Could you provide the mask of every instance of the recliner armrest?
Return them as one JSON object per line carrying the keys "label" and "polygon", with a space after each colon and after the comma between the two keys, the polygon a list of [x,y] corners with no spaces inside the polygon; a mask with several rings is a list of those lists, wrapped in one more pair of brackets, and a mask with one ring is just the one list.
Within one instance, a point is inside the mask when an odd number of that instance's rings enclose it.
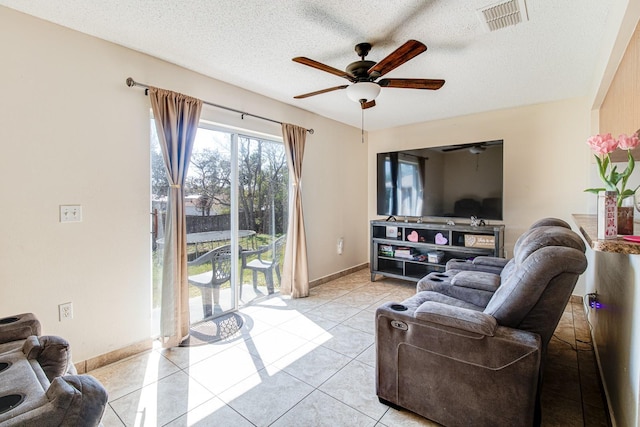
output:
{"label": "recliner armrest", "polygon": [[457,259],[451,259],[446,264],[446,270],[448,271],[452,270],[465,271],[481,271],[496,274],[500,274],[502,270],[509,260],[502,258],[485,256],[481,257],[477,257],[473,260]]}
{"label": "recliner armrest", "polygon": [[55,378],[66,374],[73,371],[74,369],[71,359],[71,352],[69,343],[63,338],[56,336],[30,336],[25,341],[23,345],[22,351],[27,359],[32,360],[36,360],[41,367],[50,382],[52,382]]}
{"label": "recliner armrest", "polygon": [[0,414],[0,425],[9,427],[26,426],[58,427],[63,426],[78,426],[95,427],[100,426],[108,400],[108,394],[106,390],[98,380],[88,375],[69,375],[55,378],[45,390],[39,387],[27,395],[24,403],[7,412]]}
{"label": "recliner armrest", "polygon": [[463,330],[488,336],[493,336],[498,325],[494,317],[481,312],[476,311],[465,308],[453,306],[433,301],[426,301],[415,310],[415,318],[426,321],[449,327]]}
{"label": "recliner armrest", "polygon": [[498,288],[501,282],[501,277],[496,274],[479,271],[462,271],[451,278],[451,285],[456,286],[473,289],[477,289],[491,292],[495,292]]}
{"label": "recliner armrest", "polygon": [[486,266],[493,267],[497,267],[501,269],[510,261],[506,258],[502,258],[487,256],[480,256],[473,259],[473,264]]}
{"label": "recliner armrest", "polygon": [[16,315],[0,318],[0,344],[19,340],[23,340],[32,335],[40,335],[41,331],[40,323],[32,313],[24,313]]}

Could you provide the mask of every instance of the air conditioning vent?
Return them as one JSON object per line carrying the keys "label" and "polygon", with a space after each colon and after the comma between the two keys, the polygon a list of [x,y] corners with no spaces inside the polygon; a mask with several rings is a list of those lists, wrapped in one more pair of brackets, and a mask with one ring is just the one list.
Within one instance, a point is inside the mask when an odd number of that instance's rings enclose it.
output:
{"label": "air conditioning vent", "polygon": [[525,0],[508,0],[495,3],[479,10],[478,11],[483,23],[489,31],[494,31],[523,22],[527,21],[528,19]]}

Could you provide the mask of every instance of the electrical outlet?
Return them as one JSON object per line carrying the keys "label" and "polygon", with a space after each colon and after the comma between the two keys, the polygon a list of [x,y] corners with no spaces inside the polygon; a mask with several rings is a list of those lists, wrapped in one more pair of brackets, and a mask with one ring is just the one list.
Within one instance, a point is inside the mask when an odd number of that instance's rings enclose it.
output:
{"label": "electrical outlet", "polygon": [[602,306],[599,300],[599,297],[597,293],[598,292],[594,293],[587,294],[589,307],[597,310],[598,309],[602,308]]}
{"label": "electrical outlet", "polygon": [[81,205],[60,205],[60,222],[64,223],[69,222],[78,222],[82,221],[82,209]]}
{"label": "electrical outlet", "polygon": [[59,304],[59,320],[60,322],[69,320],[73,319],[73,307],[72,302],[66,302],[68,303]]}

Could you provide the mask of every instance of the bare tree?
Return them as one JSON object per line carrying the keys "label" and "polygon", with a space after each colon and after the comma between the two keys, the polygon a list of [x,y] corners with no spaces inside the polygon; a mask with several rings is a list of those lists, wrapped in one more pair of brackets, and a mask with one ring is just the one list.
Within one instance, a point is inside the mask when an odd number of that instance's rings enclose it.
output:
{"label": "bare tree", "polygon": [[[238,187],[239,212],[242,226],[260,233],[284,233],[287,217],[286,212],[288,204],[288,174],[285,155],[282,144],[276,142],[241,136],[238,151],[239,172]],[[198,212],[203,216],[230,212],[231,172],[230,156],[227,151],[228,145],[197,149],[192,153],[188,176],[185,182],[185,195],[198,196],[195,205]],[[152,182],[153,194],[157,197],[167,196],[168,184],[163,158],[159,150],[152,148]]]}
{"label": "bare tree", "polygon": [[[241,208],[241,212],[248,227],[260,233],[268,233],[273,230],[269,225],[277,218],[282,222],[274,210],[276,203],[279,207],[279,201],[288,194],[287,184],[286,161],[282,145],[271,141],[242,137],[240,141],[239,153],[240,169],[240,187],[239,196]],[[274,223],[272,228],[281,230],[282,226],[277,227]]]}
{"label": "bare tree", "polygon": [[239,172],[239,191],[240,213],[243,215],[245,223],[250,228],[257,231],[260,230],[260,226],[255,216],[256,206],[260,204],[256,197],[259,196],[259,191],[261,176],[262,163],[261,159],[262,141],[243,137],[240,138],[239,153],[239,161],[240,165]]}
{"label": "bare tree", "polygon": [[215,204],[230,207],[230,196],[229,191],[231,183],[230,178],[231,169],[229,159],[222,155],[219,151],[208,149],[204,149],[192,152],[189,174],[186,181],[186,188],[190,194],[199,196],[196,206],[203,216],[209,216],[212,208]]}
{"label": "bare tree", "polygon": [[158,146],[156,150],[152,145],[151,154],[151,188],[153,196],[157,199],[167,196],[168,186],[169,188],[166,169],[163,158]]}

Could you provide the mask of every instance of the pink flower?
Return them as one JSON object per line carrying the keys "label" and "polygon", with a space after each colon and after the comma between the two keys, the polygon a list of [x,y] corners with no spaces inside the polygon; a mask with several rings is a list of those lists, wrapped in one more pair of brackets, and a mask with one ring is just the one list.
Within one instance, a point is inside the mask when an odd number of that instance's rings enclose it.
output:
{"label": "pink flower", "polygon": [[[640,130],[631,136],[623,134],[619,136],[618,140],[613,139],[611,134],[601,134],[590,137],[587,142],[594,154],[598,167],[598,172],[602,181],[605,184],[604,188],[592,188],[585,190],[596,194],[602,191],[617,191],[618,195],[617,205],[621,206],[623,199],[634,196],[640,185],[634,189],[626,188],[629,179],[634,169],[635,162],[630,150],[640,146]],[[623,172],[619,172],[616,165],[612,162],[609,154],[617,148],[627,151],[627,165]]]}
{"label": "pink flower", "polygon": [[625,150],[631,150],[635,148],[640,144],[640,140],[636,134],[631,135],[633,136],[628,136],[625,134],[621,134],[618,138],[618,148]]}
{"label": "pink flower", "polygon": [[614,151],[618,146],[618,142],[612,137],[610,133],[605,134],[600,134],[593,136],[588,139],[587,143],[591,148],[594,153],[598,155],[606,155]]}

